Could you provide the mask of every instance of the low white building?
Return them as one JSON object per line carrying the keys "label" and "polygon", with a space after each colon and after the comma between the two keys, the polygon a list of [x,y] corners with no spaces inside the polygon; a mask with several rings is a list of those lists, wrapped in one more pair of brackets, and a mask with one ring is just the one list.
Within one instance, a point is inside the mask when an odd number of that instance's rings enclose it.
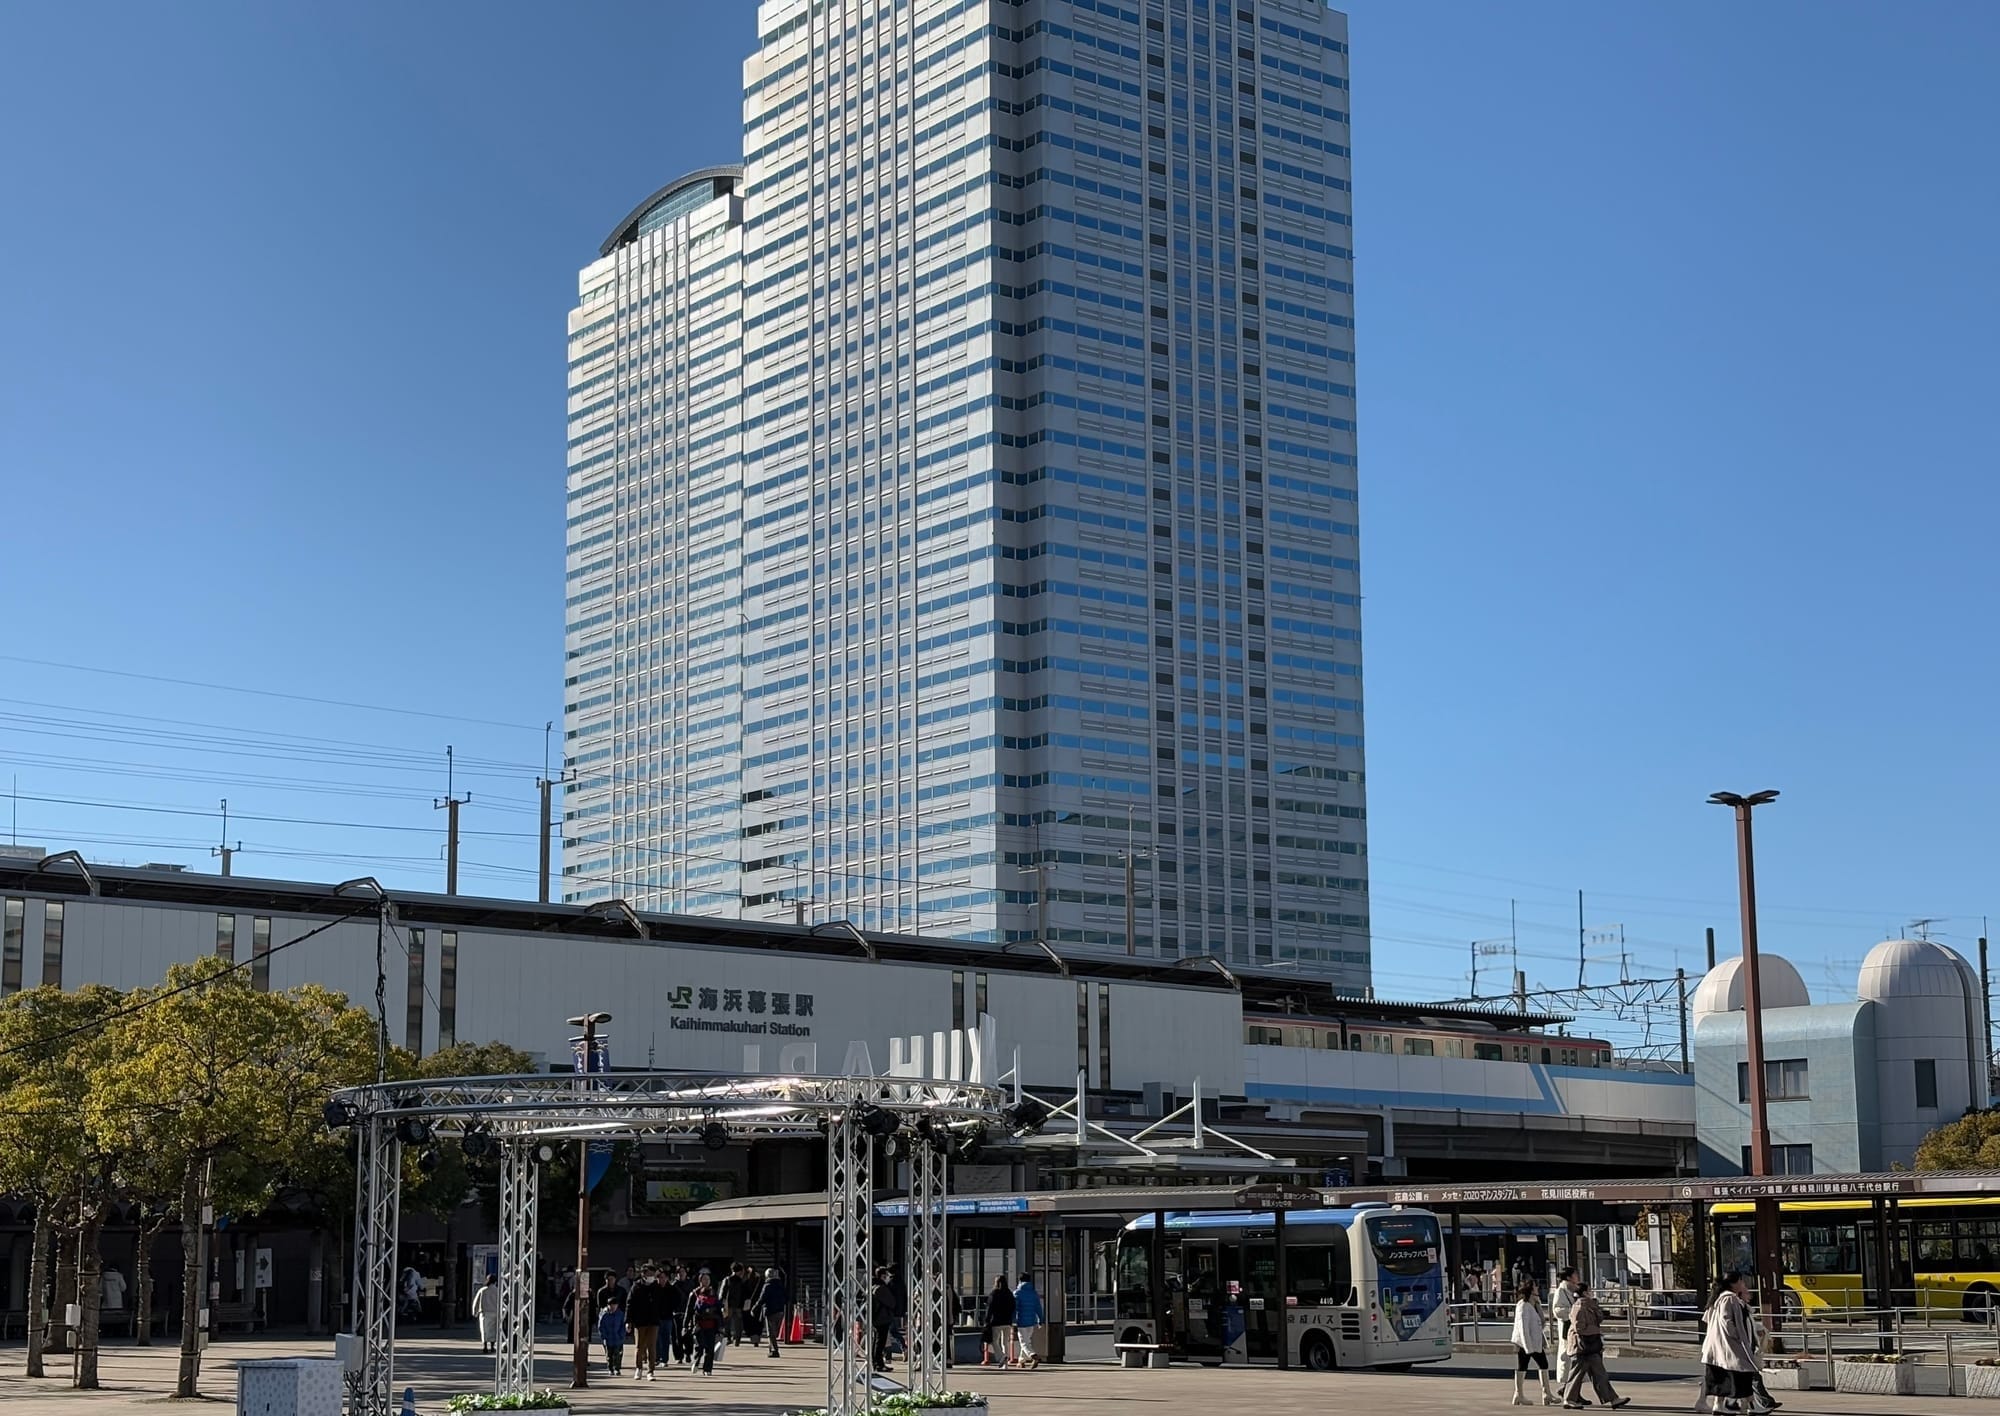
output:
{"label": "low white building", "polygon": [[[972,1027],[983,1013],[994,1020],[1002,1072],[1019,1056],[1024,1085],[1070,1090],[1082,1072],[1091,1090],[1139,1091],[1149,1082],[1186,1096],[1198,1078],[1209,1096],[1243,1096],[1241,1004],[1227,977],[1211,970],[1102,959],[1058,960],[1036,949],[858,934],[840,925],[813,928],[393,891],[380,955],[391,1040],[421,1055],[456,1041],[502,1041],[567,1066],[571,1015],[607,1010],[614,1067],[707,1071],[888,1071],[890,1039]],[[320,983],[372,1011],[377,989],[378,898],[373,888],[110,868],[0,862],[0,994],[46,982],[136,988],[158,983],[171,965],[214,953],[245,963],[260,988]]]}

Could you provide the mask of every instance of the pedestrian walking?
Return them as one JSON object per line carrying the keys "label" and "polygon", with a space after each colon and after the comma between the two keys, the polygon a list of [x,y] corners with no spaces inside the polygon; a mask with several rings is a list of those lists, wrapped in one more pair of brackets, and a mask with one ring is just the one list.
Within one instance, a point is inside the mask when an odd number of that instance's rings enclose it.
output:
{"label": "pedestrian walking", "polygon": [[496,1275],[489,1275],[475,1295],[472,1306],[482,1344],[482,1352],[492,1352],[496,1350],[499,1336],[501,1296]]}
{"label": "pedestrian walking", "polygon": [[879,1267],[874,1273],[869,1297],[870,1325],[872,1334],[871,1351],[871,1363],[876,1370],[887,1370],[889,1366],[889,1343],[894,1321],[894,1297],[887,1270]]}
{"label": "pedestrian walking", "polygon": [[609,1285],[610,1292],[597,1317],[597,1334],[604,1346],[608,1369],[612,1376],[621,1375],[623,1353],[628,1330],[621,1299],[615,1284]]}
{"label": "pedestrian walking", "polygon": [[757,1299],[757,1306],[762,1312],[769,1344],[768,1357],[775,1358],[780,1356],[779,1346],[780,1332],[789,1304],[788,1294],[781,1272],[773,1266],[765,1271],[764,1281]]}
{"label": "pedestrian walking", "polygon": [[664,1350],[661,1360],[681,1363],[690,1360],[692,1343],[684,1323],[684,1314],[694,1289],[685,1264],[676,1264],[671,1279],[663,1285],[663,1300],[661,1312],[660,1342]]}
{"label": "pedestrian walking", "polygon": [[1577,1291],[1580,1281],[1577,1271],[1573,1266],[1566,1266],[1560,1271],[1550,1299],[1549,1316],[1554,1328],[1553,1345],[1556,1355],[1555,1384],[1560,1391],[1567,1382],[1572,1363],[1569,1353],[1569,1340],[1571,1328],[1571,1316],[1575,1307]]}
{"label": "pedestrian walking", "polygon": [[741,1344],[744,1330],[744,1308],[749,1296],[745,1291],[747,1280],[745,1267],[739,1263],[732,1263],[718,1290],[718,1296],[722,1309],[726,1340],[733,1345]]}
{"label": "pedestrian walking", "polygon": [[1755,1320],[1746,1298],[1746,1280],[1740,1272],[1730,1271],[1719,1280],[1710,1306],[1704,1315],[1705,1331],[1701,1347],[1703,1385],[1697,1411],[1739,1413],[1754,1409],[1755,1383],[1759,1365],[1756,1349]]}
{"label": "pedestrian walking", "polygon": [[631,1291],[626,1317],[635,1351],[634,1359],[635,1381],[656,1380],[657,1374],[659,1337],[658,1328],[664,1313],[664,1291],[659,1283],[657,1274],[650,1269],[640,1274]]}
{"label": "pedestrian walking", "polygon": [[1014,1290],[1014,1322],[1019,1355],[1019,1365],[1032,1368],[1038,1366],[1037,1333],[1044,1320],[1043,1301],[1030,1276],[1024,1274]]}
{"label": "pedestrian walking", "polygon": [[993,1289],[987,1295],[984,1317],[984,1329],[987,1352],[982,1358],[982,1366],[988,1364],[987,1357],[996,1359],[993,1364],[1003,1368],[1008,1366],[1012,1360],[1015,1314],[1015,1296],[1007,1285],[1004,1273],[995,1276]]}
{"label": "pedestrian walking", "polygon": [[1541,1405],[1557,1405],[1545,1349],[1547,1333],[1537,1288],[1531,1279],[1519,1284],[1511,1335],[1516,1354],[1512,1404],[1518,1406],[1534,1404],[1525,1395],[1525,1379],[1531,1363],[1539,1369]]}
{"label": "pedestrian walking", "polygon": [[702,1270],[688,1303],[685,1315],[686,1325],[694,1340],[694,1362],[705,1377],[713,1374],[716,1346],[721,1334],[722,1320],[721,1304],[707,1270]]}
{"label": "pedestrian walking", "polygon": [[1580,1399],[1583,1382],[1588,1378],[1599,1401],[1611,1410],[1629,1405],[1630,1398],[1619,1396],[1610,1381],[1604,1364],[1603,1311],[1587,1285],[1578,1281],[1575,1302],[1570,1315],[1570,1333],[1567,1344],[1572,1363],[1568,1378],[1562,1389],[1563,1406],[1570,1409],[1579,1409],[1588,1404]]}

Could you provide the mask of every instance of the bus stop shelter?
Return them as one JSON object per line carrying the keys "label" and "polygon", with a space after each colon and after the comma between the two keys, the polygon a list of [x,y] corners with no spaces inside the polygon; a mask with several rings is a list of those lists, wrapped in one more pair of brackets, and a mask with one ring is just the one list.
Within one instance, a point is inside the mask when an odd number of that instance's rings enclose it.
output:
{"label": "bus stop shelter", "polygon": [[[1902,1204],[2000,1197],[2000,1172],[1885,1172],[1809,1176],[1623,1179],[1465,1185],[1421,1182],[1353,1187],[1187,1184],[1117,1185],[951,1197],[953,1219],[1044,1233],[1081,1220],[1118,1225],[1146,1214],[1153,1215],[1152,1311],[1163,1312],[1161,1245],[1171,1215],[1260,1205],[1279,1215],[1288,1209],[1379,1204],[1427,1209],[1440,1216],[1448,1264],[1455,1273],[1471,1231],[1519,1220],[1533,1232],[1545,1232],[1552,1218],[1561,1225],[1570,1262],[1582,1253],[1587,1225],[1634,1222],[1640,1214],[1688,1216],[1697,1287],[1705,1287],[1720,1267],[1711,1215],[1718,1204],[1845,1201],[1872,1218],[1875,1252],[1868,1255],[1865,1303],[1878,1313],[1893,1309],[1895,1291],[1913,1287],[1907,1259],[1893,1240]],[[816,1193],[719,1201],[684,1215],[683,1225],[760,1225],[825,1222],[825,1199]],[[899,1198],[877,1198],[877,1221],[892,1225],[909,1211]],[[1046,1296],[1061,1293],[1060,1278],[1052,1286],[1030,1265]]]}

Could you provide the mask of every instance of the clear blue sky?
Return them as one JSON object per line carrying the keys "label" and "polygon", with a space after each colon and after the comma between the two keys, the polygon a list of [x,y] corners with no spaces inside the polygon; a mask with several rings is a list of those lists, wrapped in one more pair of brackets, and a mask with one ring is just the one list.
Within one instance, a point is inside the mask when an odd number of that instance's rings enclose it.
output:
{"label": "clear blue sky", "polygon": [[[1442,4],[1357,0],[1352,9],[1371,827],[1379,987],[1409,997],[1462,990],[1467,940],[1505,936],[1512,897],[1533,976],[1574,981],[1576,888],[1592,929],[1622,923],[1641,971],[1698,964],[1705,923],[1734,948],[1732,841],[1711,789],[1785,791],[1759,820],[1766,945],[1795,955],[1815,989],[1851,988],[1852,963],[1885,931],[1922,914],[1967,948],[1994,890],[1996,391],[1996,5]],[[438,883],[444,744],[485,765],[469,779],[467,888],[530,894],[541,724],[560,715],[564,320],[578,267],[634,201],[683,170],[736,157],[752,5],[6,5],[0,127],[8,136],[0,246],[0,604],[0,789],[18,772],[22,838],[117,859],[207,861],[214,820],[36,798],[209,809],[370,827],[241,821],[242,872]],[[393,713],[47,667],[24,658],[400,709]]]}

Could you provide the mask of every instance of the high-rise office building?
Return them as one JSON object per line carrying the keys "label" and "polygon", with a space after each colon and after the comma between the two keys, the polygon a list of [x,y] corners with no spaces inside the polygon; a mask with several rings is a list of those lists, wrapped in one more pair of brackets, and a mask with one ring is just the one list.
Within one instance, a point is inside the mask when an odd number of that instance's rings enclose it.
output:
{"label": "high-rise office building", "polygon": [[571,323],[564,898],[763,919],[847,920],[868,928],[1302,968],[1357,987],[1369,978],[1357,539],[1345,17],[1312,0],[766,0],[745,72],[742,165],[702,169],[642,201],[583,271]]}

